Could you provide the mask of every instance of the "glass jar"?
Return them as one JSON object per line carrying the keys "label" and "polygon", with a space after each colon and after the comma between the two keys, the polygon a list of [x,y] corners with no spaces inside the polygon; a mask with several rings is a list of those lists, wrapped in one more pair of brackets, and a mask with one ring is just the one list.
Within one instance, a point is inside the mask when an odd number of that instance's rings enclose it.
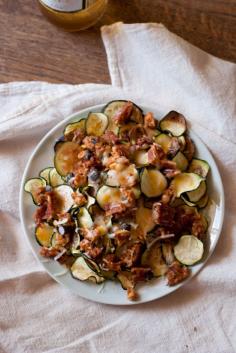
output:
{"label": "glass jar", "polygon": [[41,10],[46,17],[53,23],[68,31],[76,31],[80,30],[85,29],[95,24],[101,17],[105,11],[108,1],[109,0],[39,0]]}

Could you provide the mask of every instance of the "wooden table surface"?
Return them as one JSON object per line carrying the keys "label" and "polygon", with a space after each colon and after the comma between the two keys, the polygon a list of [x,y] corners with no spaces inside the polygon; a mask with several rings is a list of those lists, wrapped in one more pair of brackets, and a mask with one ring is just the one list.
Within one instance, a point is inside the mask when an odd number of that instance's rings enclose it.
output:
{"label": "wooden table surface", "polygon": [[100,34],[101,25],[122,21],[127,23],[140,22],[162,22],[172,31],[195,45],[212,54],[224,59],[236,62],[236,0],[110,0],[107,10],[102,20],[94,27],[85,31],[74,33],[66,33],[48,22],[38,9],[37,0],[0,0],[0,82],[27,80],[40,80],[57,83],[63,82],[68,83],[85,83],[89,82],[102,83],[109,83],[110,79],[107,67],[106,56]]}

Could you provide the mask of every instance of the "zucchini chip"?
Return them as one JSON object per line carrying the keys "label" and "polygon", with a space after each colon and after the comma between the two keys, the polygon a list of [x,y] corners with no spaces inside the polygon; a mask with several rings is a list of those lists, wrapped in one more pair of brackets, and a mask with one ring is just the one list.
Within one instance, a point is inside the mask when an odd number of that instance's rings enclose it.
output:
{"label": "zucchini chip", "polygon": [[57,171],[59,175],[64,176],[68,174],[73,172],[75,166],[78,160],[78,154],[80,151],[80,147],[78,144],[74,142],[69,141],[67,142],[62,142],[58,147],[55,153],[54,164]]}
{"label": "zucchini chip", "polygon": [[45,222],[46,223],[42,223],[36,227],[35,234],[36,239],[40,246],[49,247],[51,246],[51,240],[54,233],[55,233],[54,228],[47,223]]}
{"label": "zucchini chip", "polygon": [[162,147],[163,151],[167,154],[168,153],[171,146],[172,140],[172,139],[169,135],[162,133],[160,134],[155,138],[155,142]]}
{"label": "zucchini chip", "polygon": [[197,174],[204,178],[206,178],[210,169],[210,167],[208,163],[204,160],[194,158],[191,162],[189,168],[189,172]]}
{"label": "zucchini chip", "polygon": [[148,197],[155,197],[159,196],[163,193],[167,186],[167,181],[165,177],[159,170],[151,168],[149,169],[146,168],[142,171],[141,176],[141,191]]}
{"label": "zucchini chip", "polygon": [[65,184],[65,182],[62,178],[58,173],[56,169],[57,168],[52,168],[49,173],[49,184],[53,187],[59,186],[60,185]]}
{"label": "zucchini chip", "polygon": [[50,172],[53,168],[54,167],[49,167],[45,168],[42,170],[41,171],[39,174],[40,177],[45,179],[48,185],[49,184],[50,184],[49,174]]}
{"label": "zucchini chip", "polygon": [[196,203],[198,201],[205,195],[207,187],[206,188],[206,183],[203,179],[200,184],[198,188],[195,190],[188,192],[187,193],[188,198],[190,202],[192,202]]}
{"label": "zucchini chip", "polygon": [[183,264],[186,265],[193,265],[201,260],[204,252],[204,248],[203,243],[199,239],[192,235],[183,235],[179,240],[177,244],[175,245],[174,250],[174,254],[177,260]]}
{"label": "zucchini chip", "polygon": [[59,213],[63,213],[67,212],[71,209],[74,204],[74,201],[72,197],[73,190],[70,186],[66,185],[60,185],[56,187],[55,186],[54,190],[56,194],[58,201],[57,208]]}
{"label": "zucchini chip", "polygon": [[99,205],[102,209],[105,209],[106,205],[117,203],[121,203],[122,199],[122,195],[120,189],[116,187],[114,187],[103,185],[98,191],[96,197],[97,201]]}
{"label": "zucchini chip", "polygon": [[194,173],[182,173],[176,176],[175,176],[171,183],[171,185],[177,198],[181,196],[184,193],[189,191],[196,190],[199,186],[203,179],[203,178],[198,175]]}
{"label": "zucchini chip", "polygon": [[85,129],[85,124],[86,120],[87,119],[83,118],[81,120],[74,122],[70,123],[67,125],[66,126],[63,132],[64,136],[66,136],[72,133],[73,133],[78,129],[82,130],[84,133]]}
{"label": "zucchini chip", "polygon": [[163,132],[168,132],[177,137],[183,135],[185,132],[187,128],[186,120],[184,116],[181,114],[175,111],[171,111],[163,118],[162,119],[159,124],[160,128]]}
{"label": "zucchini chip", "polygon": [[207,193],[195,204],[200,208],[203,208],[207,206],[209,199],[209,197]]}
{"label": "zucchini chip", "polygon": [[32,195],[31,196],[35,205],[39,205],[39,192],[40,188],[46,187],[46,180],[43,178],[31,178],[26,182],[24,186],[24,190],[28,193]]}
{"label": "zucchini chip", "polygon": [[79,226],[83,228],[91,229],[93,226],[93,221],[90,214],[89,214],[88,210],[84,207],[82,207],[77,215]]}
{"label": "zucchini chip", "polygon": [[173,159],[173,160],[176,164],[177,168],[182,172],[186,171],[188,167],[188,161],[187,159],[181,151],[179,151]]}
{"label": "zucchini chip", "polygon": [[77,258],[71,267],[71,273],[74,278],[82,281],[89,280],[96,283],[102,283],[104,280],[104,278],[98,275],[97,274],[97,273],[90,268],[85,259],[81,256]]}
{"label": "zucchini chip", "polygon": [[105,131],[108,125],[108,119],[106,115],[102,113],[90,113],[86,121],[86,129],[87,135],[98,136],[102,136]]}

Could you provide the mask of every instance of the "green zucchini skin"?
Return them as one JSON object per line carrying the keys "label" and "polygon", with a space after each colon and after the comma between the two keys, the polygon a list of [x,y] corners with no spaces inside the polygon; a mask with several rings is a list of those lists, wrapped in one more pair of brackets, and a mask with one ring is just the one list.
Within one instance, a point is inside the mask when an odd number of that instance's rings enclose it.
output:
{"label": "green zucchini skin", "polygon": [[47,183],[45,179],[41,177],[39,178],[32,178],[27,180],[24,185],[24,191],[30,194],[32,198],[33,202],[36,206],[39,206],[39,202],[37,199],[37,189],[41,187],[46,187]]}
{"label": "green zucchini skin", "polygon": [[85,127],[87,135],[96,136],[100,136],[104,133],[108,126],[109,120],[108,122],[108,118],[105,114],[101,113],[94,113],[90,112],[88,116],[85,125]]}
{"label": "green zucchini skin", "polygon": [[63,135],[65,136],[71,133],[72,133],[79,128],[83,131],[85,131],[85,123],[87,119],[88,118],[81,118],[80,120],[73,122],[70,123],[66,125],[63,131]]}
{"label": "green zucchini skin", "polygon": [[39,174],[40,177],[46,180],[47,184],[50,185],[50,181],[49,177],[50,171],[54,168],[52,167],[47,167],[43,169],[42,169]]}
{"label": "green zucchini skin", "polygon": [[195,158],[193,158],[189,166],[189,172],[195,173],[199,175],[204,178],[206,178],[210,170],[210,167],[207,161],[201,159]]}
{"label": "green zucchini skin", "polygon": [[[107,115],[109,120],[111,120],[115,113],[117,111],[122,107],[122,103],[124,104],[128,102],[127,100],[113,100],[115,101],[110,101],[103,109],[103,113]],[[141,108],[132,102],[131,103],[133,104],[134,108],[133,112],[130,119],[132,121],[134,121],[138,123],[143,123],[143,112]],[[115,108],[113,111],[113,106],[114,106],[117,105],[118,107],[115,111]]]}
{"label": "green zucchini skin", "polygon": [[182,136],[186,131],[187,130],[187,126],[185,117],[181,114],[175,111],[170,111],[167,115],[162,118],[159,124],[161,131],[171,133],[173,136],[178,137]]}

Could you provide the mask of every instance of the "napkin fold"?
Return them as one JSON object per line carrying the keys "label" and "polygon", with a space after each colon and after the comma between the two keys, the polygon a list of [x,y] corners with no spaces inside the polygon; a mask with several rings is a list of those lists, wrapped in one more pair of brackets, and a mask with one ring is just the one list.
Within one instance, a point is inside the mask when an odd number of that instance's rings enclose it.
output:
{"label": "napkin fold", "polygon": [[[236,170],[236,123],[235,119],[236,65],[213,57],[186,42],[159,24],[116,24],[102,28],[102,35],[107,54],[112,85],[59,85],[40,82],[19,82],[0,85],[0,231],[0,352],[78,353],[131,352],[137,353],[150,352],[232,353],[236,350],[235,328],[236,324],[235,293],[236,289],[235,257],[236,253],[236,233],[234,217],[236,209],[235,193],[236,187],[234,175]],[[69,115],[89,106],[123,98],[130,99],[147,106],[158,108],[162,111],[177,110],[185,114],[193,129],[210,148],[220,168],[226,193],[226,214],[222,234],[215,252],[200,274],[179,290],[160,300],[134,307],[116,307],[94,303],[76,296],[53,281],[34,258],[22,232],[19,220],[18,203],[20,180],[26,163],[33,149],[43,136],[58,122]]]}

